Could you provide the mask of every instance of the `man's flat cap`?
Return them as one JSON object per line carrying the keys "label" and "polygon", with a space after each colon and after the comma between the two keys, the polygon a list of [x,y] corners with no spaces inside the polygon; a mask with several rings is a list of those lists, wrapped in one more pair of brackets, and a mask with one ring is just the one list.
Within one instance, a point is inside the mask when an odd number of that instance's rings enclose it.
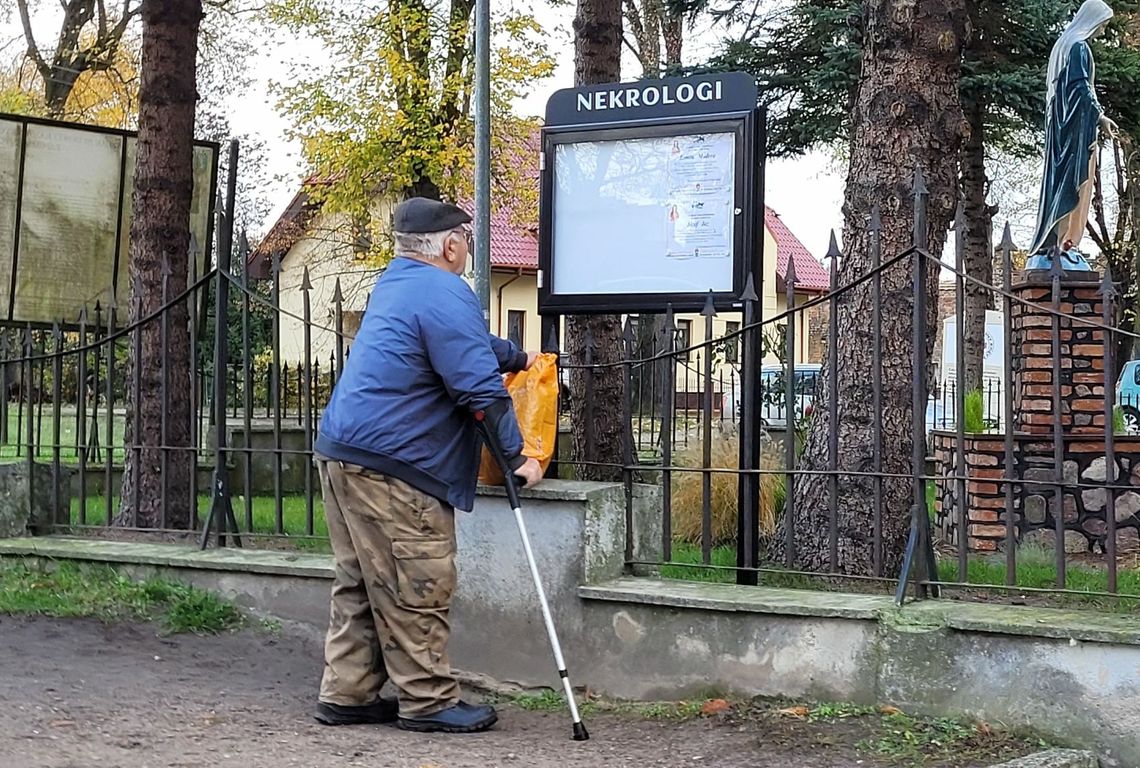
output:
{"label": "man's flat cap", "polygon": [[454,205],[416,196],[397,204],[393,216],[393,229],[400,233],[434,233],[452,230],[472,221],[471,217],[460,208]]}

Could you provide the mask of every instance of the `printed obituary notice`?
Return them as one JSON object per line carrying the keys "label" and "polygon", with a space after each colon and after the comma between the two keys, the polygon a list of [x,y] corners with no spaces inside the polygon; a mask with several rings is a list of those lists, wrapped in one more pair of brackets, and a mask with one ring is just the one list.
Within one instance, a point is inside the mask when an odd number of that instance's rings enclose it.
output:
{"label": "printed obituary notice", "polygon": [[557,295],[622,294],[697,294],[732,291],[734,282],[734,237],[736,230],[736,135],[731,132],[708,133],[555,144],[553,165],[552,292]]}
{"label": "printed obituary notice", "polygon": [[732,135],[722,133],[679,137],[673,139],[669,151],[668,171],[669,197],[666,255],[671,258],[728,258],[732,256],[733,240],[733,214],[735,198],[734,169],[734,139]]}

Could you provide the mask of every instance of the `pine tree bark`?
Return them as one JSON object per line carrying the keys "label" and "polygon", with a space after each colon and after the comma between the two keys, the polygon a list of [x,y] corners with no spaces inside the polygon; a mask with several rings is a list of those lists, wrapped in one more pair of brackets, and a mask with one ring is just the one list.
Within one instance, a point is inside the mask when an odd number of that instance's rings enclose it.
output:
{"label": "pine tree bark", "polygon": [[[965,100],[962,108],[970,131],[962,143],[961,164],[961,181],[965,227],[963,266],[965,274],[987,285],[993,285],[992,221],[997,209],[986,204],[988,181],[985,166],[984,124],[984,106],[977,100]],[[963,324],[964,362],[963,386],[966,393],[983,388],[985,341],[985,312],[995,307],[996,296],[991,290],[968,280],[964,284],[964,320]]]}
{"label": "pine tree bark", "polygon": [[[169,271],[168,297],[185,292],[189,270],[189,224],[193,186],[193,127],[197,99],[196,82],[197,40],[203,13],[202,0],[143,0],[142,9],[143,31],[137,155],[134,179],[129,266],[131,325],[159,310],[162,302],[164,271]],[[195,526],[197,500],[190,497],[192,460],[190,383],[193,372],[187,303],[181,302],[167,310],[168,328],[164,347],[159,320],[145,323],[132,338],[127,374],[127,446],[119,525],[184,529]],[[162,397],[162,358],[167,375],[165,403]],[[165,412],[165,442],[162,430]]]}
{"label": "pine tree bark", "polygon": [[[821,473],[829,470],[829,431],[838,430],[837,548],[834,563],[831,556],[829,514],[829,480],[825,474],[800,474],[797,481],[793,564],[800,569],[855,574],[898,574],[907,536],[912,498],[911,458],[914,436],[911,424],[913,383],[912,326],[914,260],[908,259],[883,273],[881,307],[872,306],[870,280],[839,298],[837,318],[837,372],[825,365],[801,469]],[[872,267],[867,221],[875,205],[881,210],[883,261],[905,251],[912,243],[915,167],[921,167],[929,190],[929,253],[940,254],[956,204],[958,150],[965,131],[958,90],[965,21],[962,0],[866,0],[861,5],[866,30],[860,86],[852,114],[853,137],[844,204],[844,253],[839,274],[840,285],[858,282]],[[882,517],[883,562],[876,564],[873,543],[874,486],[869,477],[842,474],[869,472],[873,466],[873,422],[882,420],[884,452],[882,472],[904,477],[884,477]],[[882,414],[872,413],[872,319],[877,311],[882,317]],[[928,261],[927,352],[932,348],[939,266],[937,258]],[[837,424],[830,424],[826,395],[832,375],[838,378]]]}
{"label": "pine tree bark", "polygon": [[[625,396],[624,370],[618,364],[622,359],[622,319],[615,314],[589,317],[572,316],[567,319],[567,352],[572,363],[581,364],[586,358],[587,339],[593,340],[592,360],[597,366],[589,374],[580,368],[571,370],[573,451],[577,478],[589,480],[617,480],[621,474],[619,467],[623,462],[622,439],[630,425],[622,425],[620,404]],[[615,82],[620,79],[622,16],[621,0],[579,0],[574,21],[575,83],[581,85]],[[592,380],[587,394],[587,378]]]}

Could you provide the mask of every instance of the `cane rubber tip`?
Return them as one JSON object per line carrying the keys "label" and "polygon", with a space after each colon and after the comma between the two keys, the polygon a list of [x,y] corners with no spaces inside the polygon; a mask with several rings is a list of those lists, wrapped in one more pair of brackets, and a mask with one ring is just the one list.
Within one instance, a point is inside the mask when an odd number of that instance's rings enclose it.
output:
{"label": "cane rubber tip", "polygon": [[573,741],[585,741],[589,739],[589,735],[583,723],[579,722],[573,724]]}

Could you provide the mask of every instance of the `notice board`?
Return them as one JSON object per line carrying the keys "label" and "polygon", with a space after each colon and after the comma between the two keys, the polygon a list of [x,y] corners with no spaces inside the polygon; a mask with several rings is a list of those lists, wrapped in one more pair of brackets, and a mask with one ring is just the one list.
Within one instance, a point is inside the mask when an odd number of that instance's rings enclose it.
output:
{"label": "notice board", "polygon": [[[754,219],[757,208],[755,87],[751,79],[724,75],[568,90],[552,97],[544,130],[540,241],[540,311],[566,313],[622,311],[664,311],[667,304],[677,310],[700,308],[712,294],[720,304],[737,302],[753,260]],[[726,93],[734,98],[723,104]]]}

